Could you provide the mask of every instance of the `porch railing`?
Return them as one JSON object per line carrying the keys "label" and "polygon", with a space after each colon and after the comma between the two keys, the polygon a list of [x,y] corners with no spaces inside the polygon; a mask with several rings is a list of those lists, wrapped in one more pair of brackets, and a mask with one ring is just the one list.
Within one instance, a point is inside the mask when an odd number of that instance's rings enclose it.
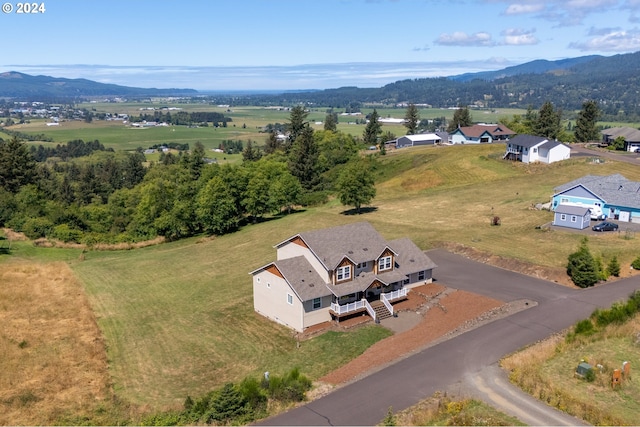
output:
{"label": "porch railing", "polygon": [[344,314],[361,309],[365,307],[363,300],[359,300],[361,301],[357,301],[347,304],[341,305],[337,303],[331,303],[331,309],[336,313],[340,315]]}
{"label": "porch railing", "polygon": [[386,293],[382,293],[380,299],[391,314],[394,315],[393,307],[390,302],[394,300],[399,298],[406,297],[408,292],[408,288],[403,288],[398,290]]}
{"label": "porch railing", "polygon": [[366,299],[362,299],[362,301],[363,301],[367,311],[374,321],[375,322],[377,323],[377,316],[375,311],[373,308]]}

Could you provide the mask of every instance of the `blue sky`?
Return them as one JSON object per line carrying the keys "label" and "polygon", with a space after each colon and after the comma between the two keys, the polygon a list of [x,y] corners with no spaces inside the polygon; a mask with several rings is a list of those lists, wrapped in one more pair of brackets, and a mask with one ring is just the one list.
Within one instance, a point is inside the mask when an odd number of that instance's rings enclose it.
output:
{"label": "blue sky", "polygon": [[12,71],[72,78],[86,78],[102,82],[144,87],[177,87],[203,90],[320,89],[344,86],[377,87],[402,79],[442,76],[497,69],[537,59],[559,59],[593,54],[610,55],[640,51],[640,0],[282,0],[183,0],[179,1],[137,0],[82,1],[78,0],[44,0],[45,12],[38,14],[16,14],[17,2],[0,1],[14,6],[12,13],[0,13],[0,26],[4,35],[0,60],[0,72]]}

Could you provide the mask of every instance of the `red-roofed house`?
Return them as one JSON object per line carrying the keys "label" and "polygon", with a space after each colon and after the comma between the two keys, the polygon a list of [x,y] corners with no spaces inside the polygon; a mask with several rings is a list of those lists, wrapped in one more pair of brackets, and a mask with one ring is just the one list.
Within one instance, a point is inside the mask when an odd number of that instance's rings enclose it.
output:
{"label": "red-roofed house", "polygon": [[453,144],[490,143],[497,141],[506,141],[516,133],[501,124],[474,124],[476,125],[465,127],[459,127],[454,131],[449,134],[449,142]]}

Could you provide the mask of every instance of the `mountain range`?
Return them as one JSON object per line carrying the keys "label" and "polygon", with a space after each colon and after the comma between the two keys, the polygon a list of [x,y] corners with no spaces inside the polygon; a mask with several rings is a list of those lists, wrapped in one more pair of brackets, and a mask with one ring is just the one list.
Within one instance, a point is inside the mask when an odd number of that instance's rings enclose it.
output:
{"label": "mountain range", "polygon": [[[462,105],[475,105],[480,107],[495,108],[539,106],[544,102],[551,101],[559,108],[570,110],[579,109],[585,100],[594,99],[598,101],[606,115],[634,115],[640,117],[640,52],[605,57],[596,55],[585,56],[554,61],[537,60],[499,70],[463,74],[447,77],[410,79],[397,81],[378,88],[347,87],[312,91],[290,91],[277,94],[269,93],[237,95],[229,96],[229,100],[236,104],[289,103],[308,102],[330,107],[345,108],[364,103],[402,104],[406,103],[427,104],[437,107],[452,107]],[[137,97],[183,95],[206,95],[191,89],[148,89],[100,83],[85,79],[71,79],[29,75],[13,71],[0,74],[0,97],[10,97],[27,99],[46,98],[109,96]],[[224,98],[221,94],[215,94],[217,100]]]}
{"label": "mountain range", "polygon": [[140,88],[100,83],[86,79],[71,79],[46,76],[35,76],[13,71],[0,73],[0,97],[25,98],[52,98],[104,96],[157,96],[180,95],[196,95],[197,91],[190,89],[168,89]]}

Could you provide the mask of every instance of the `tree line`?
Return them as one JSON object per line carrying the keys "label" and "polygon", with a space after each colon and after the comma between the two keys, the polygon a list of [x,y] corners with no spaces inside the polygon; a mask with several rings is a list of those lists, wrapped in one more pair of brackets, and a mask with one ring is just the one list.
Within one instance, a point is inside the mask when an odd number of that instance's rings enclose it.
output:
{"label": "tree line", "polygon": [[232,122],[232,118],[224,116],[222,113],[216,112],[194,112],[178,111],[173,114],[169,111],[165,112],[161,111],[154,111],[153,114],[149,113],[142,113],[137,117],[130,117],[131,121],[136,122],[141,122],[145,121],[150,122],[162,122],[173,125],[188,125],[206,123],[214,123],[214,125],[227,126],[227,123]]}
{"label": "tree line", "polygon": [[[285,215],[294,211],[295,206],[323,203],[331,193],[352,191],[356,195],[341,198],[358,208],[372,199],[376,192],[369,172],[372,160],[361,159],[358,154],[363,142],[347,134],[334,131],[313,131],[306,120],[307,112],[300,106],[292,112],[291,123],[286,124],[289,137],[285,140],[274,139],[271,134],[263,147],[253,147],[249,142],[243,151],[243,163],[234,165],[208,164],[205,160],[205,149],[199,141],[192,149],[173,155],[171,161],[155,162],[145,168],[145,156],[139,152],[118,152],[95,150],[83,157],[75,157],[70,153],[79,153],[88,146],[100,148],[94,143],[73,142],[59,148],[68,156],[45,157],[45,161],[36,161],[30,149],[16,137],[0,141],[0,224],[22,232],[34,239],[42,237],[89,244],[100,242],[114,243],[146,240],[161,236],[171,240],[203,233],[220,235],[236,230],[242,225],[260,221],[266,216]],[[353,185],[353,176],[370,187],[366,191]]]}

